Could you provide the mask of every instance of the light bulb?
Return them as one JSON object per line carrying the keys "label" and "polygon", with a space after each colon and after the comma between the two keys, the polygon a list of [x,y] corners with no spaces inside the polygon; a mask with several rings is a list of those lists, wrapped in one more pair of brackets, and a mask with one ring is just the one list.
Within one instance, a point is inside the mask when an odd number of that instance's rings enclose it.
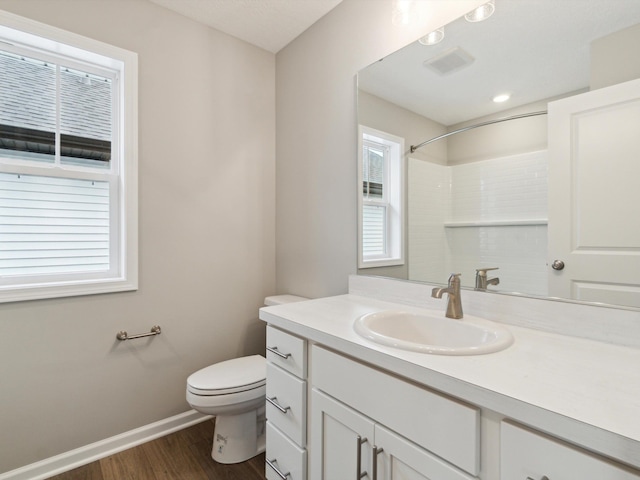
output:
{"label": "light bulb", "polygon": [[431,32],[425,36],[419,39],[419,43],[427,46],[434,45],[442,41],[444,37],[444,27],[439,29]]}
{"label": "light bulb", "polygon": [[493,102],[498,103],[502,103],[510,99],[511,94],[507,93],[502,93],[504,94],[499,94],[493,97]]}
{"label": "light bulb", "polygon": [[479,22],[485,20],[491,16],[495,12],[495,7],[494,0],[490,0],[490,1],[482,5],[470,12],[465,15],[465,19],[470,22]]}

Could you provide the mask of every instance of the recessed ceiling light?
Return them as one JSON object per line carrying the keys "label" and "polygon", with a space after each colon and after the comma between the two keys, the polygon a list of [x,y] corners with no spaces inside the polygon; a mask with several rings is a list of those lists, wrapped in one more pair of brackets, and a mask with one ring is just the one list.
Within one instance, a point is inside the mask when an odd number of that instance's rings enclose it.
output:
{"label": "recessed ceiling light", "polygon": [[491,16],[495,12],[495,7],[494,0],[490,0],[490,1],[484,4],[470,12],[465,15],[465,19],[470,22],[479,22],[485,20]]}
{"label": "recessed ceiling light", "polygon": [[511,94],[507,93],[502,93],[504,94],[499,94],[493,97],[493,102],[498,103],[502,103],[510,99]]}
{"label": "recessed ceiling light", "polygon": [[419,39],[419,43],[423,45],[429,46],[434,45],[442,41],[444,37],[444,27],[439,29],[431,32],[425,36]]}

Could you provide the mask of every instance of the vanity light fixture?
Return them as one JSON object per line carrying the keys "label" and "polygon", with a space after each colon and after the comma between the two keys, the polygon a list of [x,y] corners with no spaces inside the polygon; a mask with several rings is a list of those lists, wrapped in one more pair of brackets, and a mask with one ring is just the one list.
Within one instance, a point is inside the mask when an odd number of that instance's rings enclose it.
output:
{"label": "vanity light fixture", "polygon": [[478,7],[465,15],[465,19],[469,22],[479,22],[487,19],[494,13],[495,9],[495,5],[494,0],[490,0],[490,1]]}
{"label": "vanity light fixture", "polygon": [[493,97],[493,102],[497,103],[501,103],[505,102],[510,99],[511,94],[509,93],[501,93],[503,94],[499,94]]}
{"label": "vanity light fixture", "polygon": [[420,44],[424,45],[429,46],[437,44],[443,40],[444,36],[444,28],[440,28],[431,32],[418,40]]}

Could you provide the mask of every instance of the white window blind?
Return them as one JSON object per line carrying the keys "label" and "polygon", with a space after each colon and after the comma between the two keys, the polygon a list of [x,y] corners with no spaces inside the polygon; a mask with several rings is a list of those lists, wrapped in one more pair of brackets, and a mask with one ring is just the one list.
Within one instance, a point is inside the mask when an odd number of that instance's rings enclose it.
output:
{"label": "white window blind", "polygon": [[367,256],[385,255],[386,249],[385,239],[387,206],[363,205],[363,225],[362,244],[363,254]]}
{"label": "white window blind", "polygon": [[0,173],[0,278],[21,275],[36,275],[109,270],[109,182],[47,177],[30,175]]}

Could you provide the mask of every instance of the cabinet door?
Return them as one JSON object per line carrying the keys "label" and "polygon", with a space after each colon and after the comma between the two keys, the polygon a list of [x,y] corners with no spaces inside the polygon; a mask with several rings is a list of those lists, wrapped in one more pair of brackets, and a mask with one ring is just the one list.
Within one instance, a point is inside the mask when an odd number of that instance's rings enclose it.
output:
{"label": "cabinet door", "polygon": [[[371,420],[324,394],[314,389],[312,393],[312,416],[311,437],[312,443],[310,480],[356,480],[361,478],[361,473],[367,472],[371,464],[371,454],[374,431],[374,425]],[[357,464],[360,457],[360,465]]]}
{"label": "cabinet door", "polygon": [[537,480],[545,478],[552,480],[640,480],[640,472],[613,462],[557,440],[504,421],[501,426],[501,480]]}
{"label": "cabinet door", "polygon": [[377,447],[382,449],[376,459],[378,466],[378,480],[471,480],[475,478],[466,474],[404,438],[385,428],[375,424],[375,443]]}

